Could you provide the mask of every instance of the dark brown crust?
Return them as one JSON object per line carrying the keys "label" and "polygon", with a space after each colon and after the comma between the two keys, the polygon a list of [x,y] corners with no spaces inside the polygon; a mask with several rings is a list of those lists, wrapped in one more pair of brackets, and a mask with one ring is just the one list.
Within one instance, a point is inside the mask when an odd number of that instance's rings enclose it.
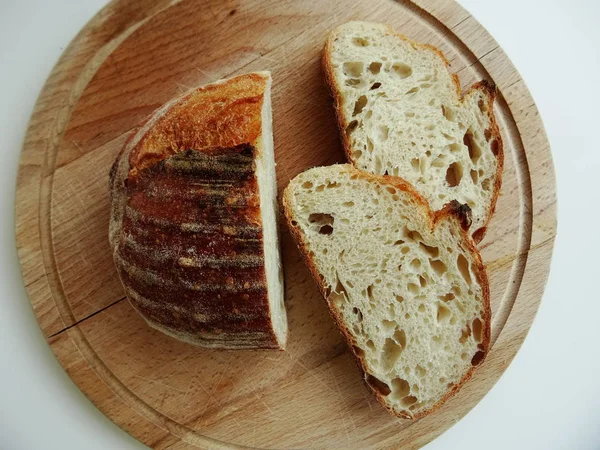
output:
{"label": "dark brown crust", "polygon": [[[259,194],[255,170],[255,160],[260,149],[252,145],[261,135],[261,109],[268,78],[260,74],[250,74],[198,89],[160,109],[132,133],[111,169],[111,224],[118,232],[112,243],[116,268],[131,303],[150,325],[170,335],[194,344],[216,348],[281,348],[274,331],[267,293]],[[211,147],[213,142],[231,144]],[[121,164],[127,164],[126,170],[119,170]],[[205,146],[184,148],[188,144]],[[243,98],[245,88],[249,97]]]}
{"label": "dark brown crust", "polygon": [[470,227],[472,222],[472,218],[471,216],[472,212],[470,207],[466,204],[462,204],[454,199],[442,209],[447,209],[449,213],[451,213],[457,217],[460,221],[462,228],[466,231],[468,231]]}
{"label": "dark brown crust", "polygon": [[[334,107],[343,146],[348,161],[354,164],[349,138],[344,131],[349,121],[345,118],[335,86],[332,63],[330,59],[332,52],[332,43],[336,36],[337,30],[333,30],[327,39],[322,54],[322,64],[325,81],[334,100]],[[489,211],[484,221],[484,225],[472,233],[475,242],[479,243],[483,238],[490,220],[494,213],[502,182],[503,162],[503,144],[499,129],[492,108],[488,108],[488,114],[492,138],[498,142],[497,163],[497,168],[493,192]],[[475,83],[463,98],[459,78],[456,74],[451,74],[456,88],[457,97],[460,101],[478,90],[486,94],[488,98],[490,106],[493,106],[496,94],[496,88],[494,84],[486,80]],[[441,50],[430,44],[425,44],[414,41],[402,34],[398,33],[389,25],[385,25],[389,34],[397,37],[409,43],[416,49],[421,49],[433,52],[442,59],[448,69],[451,65]]]}
{"label": "dark brown crust", "polygon": [[[348,164],[343,164],[340,168],[368,181],[392,186],[412,195],[417,203],[421,205],[427,213],[430,220],[432,231],[440,222],[448,220],[457,222],[457,228],[461,235],[464,249],[470,253],[474,261],[473,270],[482,288],[483,299],[482,310],[483,327],[482,332],[482,343],[478,346],[483,353],[483,359],[478,363],[479,367],[489,352],[491,336],[491,313],[489,284],[484,264],[475,243],[470,235],[463,227],[464,213],[458,213],[456,208],[452,205],[447,205],[440,211],[432,212],[427,201],[417,192],[411,184],[400,177],[377,175],[359,170]],[[306,265],[328,305],[329,312],[346,341],[362,373],[365,384],[373,393],[381,405],[392,414],[405,419],[417,419],[433,413],[458,392],[464,383],[471,378],[475,367],[471,368],[453,388],[428,410],[411,416],[396,411],[385,403],[384,396],[365,381],[368,374],[363,357],[355,349],[355,341],[341,318],[329,303],[328,298],[329,293],[317,268],[310,256],[308,246],[303,234],[293,219],[292,209],[290,205],[291,194],[289,184],[284,192],[282,200],[284,214],[288,227]]]}

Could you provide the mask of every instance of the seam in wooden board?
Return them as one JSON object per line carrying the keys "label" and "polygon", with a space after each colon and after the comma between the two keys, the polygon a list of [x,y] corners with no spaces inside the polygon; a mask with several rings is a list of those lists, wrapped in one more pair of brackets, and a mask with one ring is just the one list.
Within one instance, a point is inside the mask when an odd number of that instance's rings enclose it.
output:
{"label": "seam in wooden board", "polygon": [[[91,348],[85,337],[79,328],[80,327],[74,327],[69,331],[69,335],[74,337],[77,345],[81,352],[83,347],[87,351],[84,355],[89,362],[95,362],[94,367],[98,363],[98,367],[93,368],[98,372],[102,379],[106,381],[108,379],[114,381],[118,383],[125,389],[127,394],[134,396],[134,400],[137,399],[137,402],[133,401],[139,406],[140,402],[141,403],[155,413],[160,417],[164,419],[165,417],[160,413],[153,409],[148,405],[144,403],[132,393],[129,389],[122,385],[119,380],[114,377],[114,374],[108,370],[104,364],[97,356]],[[182,439],[186,442],[195,444],[199,443],[206,444],[207,438],[203,436],[199,435],[194,431],[190,431],[197,437],[203,438],[200,440],[192,439],[196,442],[190,442],[190,436],[186,436],[186,439]],[[176,426],[173,431],[177,431],[185,433],[189,433],[189,429],[185,428],[181,429],[180,424],[175,424]],[[50,190],[46,190],[40,193],[48,195],[51,194],[51,188]],[[43,248],[42,251],[43,253],[48,252],[48,248]],[[435,19],[438,24],[443,26],[443,24]],[[50,215],[43,216],[49,220],[50,216]],[[401,4],[406,5],[406,0]],[[66,302],[64,296],[62,300]],[[416,6],[412,4],[413,8]],[[531,187],[530,183],[529,185],[530,189]],[[112,384],[110,387],[113,388]],[[60,293],[64,295],[61,291]],[[53,254],[50,255],[53,257]],[[469,51],[471,54],[473,53]],[[42,212],[40,209],[40,213]],[[167,429],[170,427],[166,427]]]}
{"label": "seam in wooden board", "polygon": [[94,312],[70,325],[51,335],[46,338],[49,340],[70,329],[81,324],[87,320],[95,316],[113,306],[119,303],[128,297],[123,297],[117,300]]}

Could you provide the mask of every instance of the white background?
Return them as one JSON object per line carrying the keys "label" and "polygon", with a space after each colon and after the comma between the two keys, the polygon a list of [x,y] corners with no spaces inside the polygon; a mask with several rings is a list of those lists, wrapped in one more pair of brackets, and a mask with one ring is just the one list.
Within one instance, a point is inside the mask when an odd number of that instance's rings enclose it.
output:
{"label": "white background", "polygon": [[[600,280],[600,187],[600,25],[600,0],[459,0],[496,38],[523,76],[536,101],[550,139],[558,181],[559,229],[550,278],[539,313],[519,354],[495,387],[464,419],[430,445],[426,449],[549,449],[600,449],[600,295],[597,284]],[[19,155],[27,123],[37,96],[54,63],[74,35],[106,2],[99,0],[0,0],[0,375],[0,449],[138,449],[145,448],[103,416],[74,385],[53,356],[36,323],[22,283],[14,238],[14,194]]]}

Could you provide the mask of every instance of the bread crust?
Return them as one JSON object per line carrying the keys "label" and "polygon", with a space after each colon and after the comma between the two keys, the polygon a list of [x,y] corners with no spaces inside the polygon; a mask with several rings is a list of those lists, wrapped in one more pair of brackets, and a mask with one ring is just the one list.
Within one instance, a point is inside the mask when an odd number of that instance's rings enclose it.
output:
{"label": "bread crust", "polygon": [[[349,138],[344,131],[346,124],[349,123],[342,109],[340,99],[336,92],[335,86],[333,65],[331,59],[333,41],[337,38],[337,29],[331,32],[325,43],[322,55],[322,64],[325,81],[334,100],[334,109],[342,142],[342,145],[348,161],[354,164]],[[501,186],[504,157],[503,150],[503,143],[495,117],[491,107],[487,112],[490,123],[491,137],[497,141],[497,168],[493,192],[488,213],[484,220],[484,225],[477,230],[472,231],[473,238],[477,244],[484,238],[487,228],[495,209]],[[488,97],[490,106],[493,106],[497,90],[494,84],[486,80],[482,80],[472,85],[468,92],[463,96],[458,75],[451,74],[456,90],[457,99],[462,102],[468,95],[472,95],[475,91],[480,91]],[[383,24],[388,34],[396,37],[408,43],[416,49],[426,50],[434,53],[441,58],[447,68],[451,66],[442,51],[430,44],[419,43],[396,31],[389,25]]]}
{"label": "bread crust", "polygon": [[[453,221],[457,222],[465,249],[471,254],[474,263],[473,270],[482,288],[483,299],[482,304],[482,341],[478,346],[479,350],[483,353],[476,366],[480,366],[489,351],[491,336],[491,313],[489,284],[484,264],[474,241],[464,226],[464,211],[460,204],[449,204],[440,210],[435,212],[431,210],[428,203],[415,189],[410,183],[400,177],[384,175],[377,175],[362,171],[349,164],[337,165],[352,175],[369,181],[391,186],[395,188],[411,194],[415,199],[425,210],[429,219],[432,231],[443,221]],[[288,227],[305,263],[316,283],[321,294],[327,303],[329,312],[346,341],[357,364],[363,374],[363,380],[365,384],[373,393],[381,405],[392,414],[401,418],[410,419],[417,419],[430,414],[437,410],[449,399],[454,396],[471,377],[476,367],[472,366],[459,382],[429,409],[411,416],[396,411],[385,402],[383,395],[367,382],[368,373],[365,360],[355,349],[356,343],[342,319],[331,305],[328,299],[330,293],[325,285],[324,280],[310,256],[304,236],[293,218],[291,203],[292,194],[288,185],[283,194],[282,201],[284,214]]]}
{"label": "bread crust", "polygon": [[251,73],[196,89],[164,105],[132,132],[112,167],[110,174],[111,219],[110,239],[117,271],[132,306],[153,327],[180,340],[205,347],[230,349],[247,348],[282,348],[277,338],[270,312],[265,269],[262,223],[255,162],[262,149],[262,105],[270,77],[268,73]]}

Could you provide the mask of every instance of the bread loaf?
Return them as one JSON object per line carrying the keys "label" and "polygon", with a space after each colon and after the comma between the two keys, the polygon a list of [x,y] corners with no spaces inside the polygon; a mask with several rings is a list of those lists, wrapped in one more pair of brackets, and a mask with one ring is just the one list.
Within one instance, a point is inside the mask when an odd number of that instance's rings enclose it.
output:
{"label": "bread loaf", "polygon": [[440,51],[429,45],[417,44],[384,25],[364,22],[350,22],[339,27],[331,33],[326,43],[323,55],[323,63],[326,79],[332,91],[344,148],[350,161],[359,168],[373,173],[398,176],[411,183],[430,204],[433,210],[440,210],[453,199],[470,206],[472,213],[472,233],[476,241],[481,241],[494,210],[500,188],[503,163],[502,141],[493,113],[493,105],[496,91],[494,86],[485,81],[475,84],[462,98],[458,77],[448,71],[449,63]]}
{"label": "bread loaf", "polygon": [[276,189],[270,102],[271,77],[268,71],[243,75],[196,89],[164,105],[133,133],[113,165],[110,180],[111,205],[110,240],[117,270],[131,304],[151,326],[171,336],[196,345],[218,348],[284,348],[287,334],[286,314],[283,301],[283,281],[278,242]]}
{"label": "bread loaf", "polygon": [[487,354],[490,344],[490,311],[488,282],[482,260],[467,230],[469,223],[469,208],[454,202],[435,213],[409,183],[397,177],[375,176],[346,164],[311,169],[293,178],[283,196],[284,210],[291,232],[327,303],[332,315],[364,372],[365,380],[380,402],[392,413],[405,418],[418,418],[432,412],[458,391]]}

